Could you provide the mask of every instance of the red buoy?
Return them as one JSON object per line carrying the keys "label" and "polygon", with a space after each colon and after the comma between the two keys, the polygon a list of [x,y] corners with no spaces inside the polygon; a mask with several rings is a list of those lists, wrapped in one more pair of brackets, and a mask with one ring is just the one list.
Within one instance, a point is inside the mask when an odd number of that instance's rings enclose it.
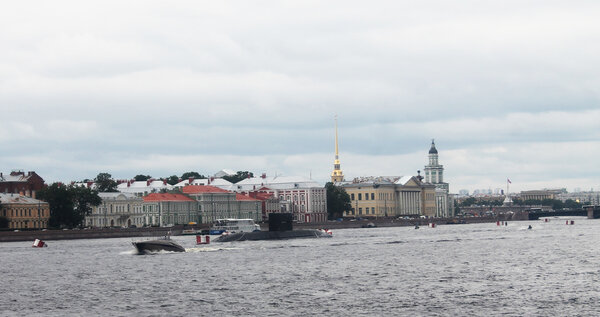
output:
{"label": "red buoy", "polygon": [[196,237],[196,241],[198,245],[201,244],[209,244],[210,242],[210,236],[205,236],[204,242],[201,235],[197,235]]}
{"label": "red buoy", "polygon": [[47,247],[47,245],[44,241],[37,239],[36,238],[32,246],[33,247],[39,248],[46,247]]}

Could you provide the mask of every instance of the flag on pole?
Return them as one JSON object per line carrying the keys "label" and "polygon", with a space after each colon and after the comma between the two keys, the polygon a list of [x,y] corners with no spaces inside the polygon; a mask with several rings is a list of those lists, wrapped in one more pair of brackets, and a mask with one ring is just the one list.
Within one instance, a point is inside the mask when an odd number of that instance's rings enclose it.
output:
{"label": "flag on pole", "polygon": [[509,181],[511,180],[507,178],[507,182],[510,184],[513,182]]}

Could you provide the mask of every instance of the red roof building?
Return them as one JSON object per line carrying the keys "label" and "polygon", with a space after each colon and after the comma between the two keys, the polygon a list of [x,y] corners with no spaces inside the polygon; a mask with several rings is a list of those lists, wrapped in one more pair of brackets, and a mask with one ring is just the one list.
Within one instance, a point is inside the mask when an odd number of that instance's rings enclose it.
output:
{"label": "red roof building", "polygon": [[187,224],[191,222],[200,222],[200,217],[198,211],[198,202],[195,200],[183,194],[171,193],[153,193],[143,197],[143,201],[142,208],[146,218],[145,223],[149,225],[157,226],[167,226],[183,224]]}
{"label": "red roof building", "polygon": [[9,174],[0,173],[0,193],[11,193],[23,195],[29,197],[36,198],[36,192],[40,190],[45,187],[44,181],[39,175],[32,171],[28,171],[26,175],[24,171],[13,171]]}

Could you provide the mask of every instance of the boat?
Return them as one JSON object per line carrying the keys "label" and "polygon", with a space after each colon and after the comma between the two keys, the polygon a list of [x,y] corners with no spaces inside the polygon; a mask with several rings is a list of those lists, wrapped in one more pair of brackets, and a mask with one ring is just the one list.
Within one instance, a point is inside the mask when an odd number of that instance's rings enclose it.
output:
{"label": "boat", "polygon": [[185,248],[180,245],[174,241],[170,239],[170,235],[168,235],[163,238],[154,240],[150,240],[142,241],[132,242],[133,246],[137,249],[138,253],[143,254],[154,253],[162,251],[173,252],[185,252]]}
{"label": "boat", "polygon": [[232,233],[249,232],[260,231],[260,226],[257,224],[255,224],[253,219],[242,219],[228,218],[226,219],[217,219],[211,228],[209,233],[212,235],[219,235],[225,232]]}
{"label": "boat", "polygon": [[193,229],[186,229],[182,230],[181,236],[182,235],[197,235],[199,232],[197,230]]}

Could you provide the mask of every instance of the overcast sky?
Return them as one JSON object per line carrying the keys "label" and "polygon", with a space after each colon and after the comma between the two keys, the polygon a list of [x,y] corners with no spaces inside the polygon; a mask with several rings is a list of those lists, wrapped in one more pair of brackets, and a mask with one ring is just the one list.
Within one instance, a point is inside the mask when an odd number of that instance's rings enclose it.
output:
{"label": "overcast sky", "polygon": [[451,191],[504,188],[508,177],[512,182],[510,191],[550,188],[600,190],[600,1],[442,1],[104,1],[11,1],[0,10],[0,170],[5,173],[15,169],[38,172],[47,182],[81,180],[107,171],[115,178],[131,178],[139,173],[161,178],[193,170],[209,176],[222,169],[311,177],[323,184],[330,179],[334,156],[334,115],[338,116],[341,166],[347,180],[358,176],[414,175],[425,167],[431,139],[435,140]]}

